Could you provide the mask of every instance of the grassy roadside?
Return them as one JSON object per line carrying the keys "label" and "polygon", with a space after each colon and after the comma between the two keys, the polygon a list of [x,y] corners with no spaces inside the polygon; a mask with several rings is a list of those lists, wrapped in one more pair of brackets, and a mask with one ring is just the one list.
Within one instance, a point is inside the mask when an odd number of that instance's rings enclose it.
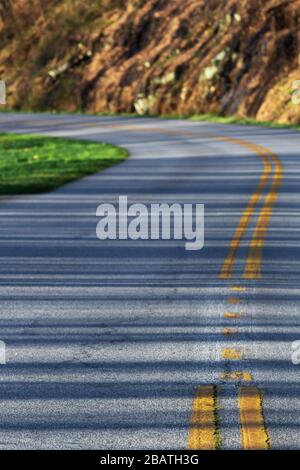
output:
{"label": "grassy roadside", "polygon": [[[222,116],[210,113],[197,115],[185,115],[163,114],[159,115],[151,114],[140,115],[137,113],[111,113],[107,112],[91,113],[79,110],[75,112],[63,111],[43,111],[39,113],[43,114],[66,115],[104,116],[102,117],[114,117],[149,118],[173,119],[176,120],[187,120],[217,123],[224,124],[232,124],[250,126],[267,127],[277,129],[289,129],[297,131],[300,131],[300,124],[290,124],[278,123],[270,121],[258,121],[254,118],[239,117],[234,115],[228,116]],[[22,111],[10,109],[0,109],[0,113],[12,113],[33,114],[33,111]]]}
{"label": "grassy roadside", "polygon": [[128,155],[125,149],[115,147],[109,144],[33,135],[0,134],[0,195],[28,194],[53,190],[64,184],[102,170],[124,160]]}
{"label": "grassy roadside", "polygon": [[300,124],[282,124],[274,122],[268,121],[258,121],[253,118],[243,118],[235,116],[228,116],[224,117],[212,114],[204,114],[202,115],[196,115],[188,117],[189,120],[197,121],[210,122],[215,123],[228,124],[247,125],[273,128],[280,129],[289,129],[293,130],[300,131]]}

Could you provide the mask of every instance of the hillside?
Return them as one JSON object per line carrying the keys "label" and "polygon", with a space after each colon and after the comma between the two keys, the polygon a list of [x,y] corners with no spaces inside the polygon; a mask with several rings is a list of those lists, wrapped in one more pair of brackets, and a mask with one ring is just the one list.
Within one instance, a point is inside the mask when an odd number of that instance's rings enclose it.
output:
{"label": "hillside", "polygon": [[291,93],[293,81],[300,80],[300,0],[285,1],[271,0],[127,0],[92,0],[88,2],[81,0],[0,0],[0,78],[6,80],[8,88],[8,108],[30,110],[82,110],[92,112],[137,112],[141,114],[195,114],[211,112],[254,117],[260,120],[300,123],[300,105],[291,104]]}

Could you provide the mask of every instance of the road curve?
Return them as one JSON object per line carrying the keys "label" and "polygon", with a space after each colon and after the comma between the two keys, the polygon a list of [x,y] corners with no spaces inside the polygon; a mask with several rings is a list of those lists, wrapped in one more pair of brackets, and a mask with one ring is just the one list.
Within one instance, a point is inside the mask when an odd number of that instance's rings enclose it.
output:
{"label": "road curve", "polygon": [[[110,142],[128,148],[131,157],[121,164],[46,194],[3,199],[0,205],[0,296],[2,308],[0,338],[6,345],[6,364],[1,364],[0,403],[0,449],[287,449],[300,448],[299,366],[292,362],[292,343],[300,339],[300,213],[300,134],[293,131],[170,120],[64,115],[0,113],[1,132],[32,133]],[[189,202],[205,204],[205,247],[200,251],[186,251],[182,240],[99,241],[96,237],[96,207],[103,202],[116,202],[119,195],[127,195],[129,202]]]}

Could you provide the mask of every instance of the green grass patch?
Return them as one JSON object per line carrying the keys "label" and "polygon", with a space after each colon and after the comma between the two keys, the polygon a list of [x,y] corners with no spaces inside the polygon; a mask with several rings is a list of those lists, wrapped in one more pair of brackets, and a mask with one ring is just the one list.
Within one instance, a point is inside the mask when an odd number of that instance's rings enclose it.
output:
{"label": "green grass patch", "polygon": [[186,120],[207,122],[225,124],[235,124],[240,125],[266,127],[270,128],[283,129],[289,129],[293,130],[300,131],[300,124],[288,124],[280,123],[269,121],[259,121],[254,118],[244,118],[233,115],[229,116],[222,116],[210,113],[205,114],[193,115],[185,115],[165,114],[155,117],[159,117],[163,119]]}
{"label": "green grass patch", "polygon": [[[143,119],[148,118],[172,119],[177,120],[187,120],[208,122],[226,124],[249,125],[253,126],[266,127],[278,129],[288,129],[300,131],[300,124],[287,124],[270,121],[259,121],[254,118],[239,117],[235,115],[227,116],[222,116],[211,113],[195,115],[183,114],[146,114],[142,116],[137,113],[119,113],[105,112],[91,113],[80,110],[72,112],[68,111],[39,111],[39,114],[70,115],[116,117],[126,117],[139,118]],[[28,110],[0,109],[0,113],[33,114],[35,112]]]}
{"label": "green grass patch", "polygon": [[129,155],[126,150],[108,144],[60,138],[31,135],[5,134],[0,134],[0,194],[4,195],[29,194],[53,190],[67,183],[102,170],[122,161]]}
{"label": "green grass patch", "polygon": [[224,117],[212,114],[205,114],[201,115],[196,115],[189,117],[190,120],[226,124],[231,124],[246,125],[266,127],[272,128],[283,129],[290,129],[300,131],[300,125],[294,124],[282,124],[274,122],[268,121],[258,121],[253,118],[243,118],[235,116],[228,116]]}

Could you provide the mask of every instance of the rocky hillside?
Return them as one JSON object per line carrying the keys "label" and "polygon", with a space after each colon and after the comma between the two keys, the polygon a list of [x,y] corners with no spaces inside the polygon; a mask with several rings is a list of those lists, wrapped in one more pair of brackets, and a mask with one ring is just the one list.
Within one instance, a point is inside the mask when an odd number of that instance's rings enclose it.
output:
{"label": "rocky hillside", "polygon": [[300,80],[300,0],[89,0],[0,0],[0,78],[6,80],[8,87],[8,104],[9,108],[39,110],[83,110],[93,112],[137,112],[141,114],[197,114],[210,112],[255,117],[261,120],[300,123],[300,105],[292,104],[291,97],[293,81]]}

